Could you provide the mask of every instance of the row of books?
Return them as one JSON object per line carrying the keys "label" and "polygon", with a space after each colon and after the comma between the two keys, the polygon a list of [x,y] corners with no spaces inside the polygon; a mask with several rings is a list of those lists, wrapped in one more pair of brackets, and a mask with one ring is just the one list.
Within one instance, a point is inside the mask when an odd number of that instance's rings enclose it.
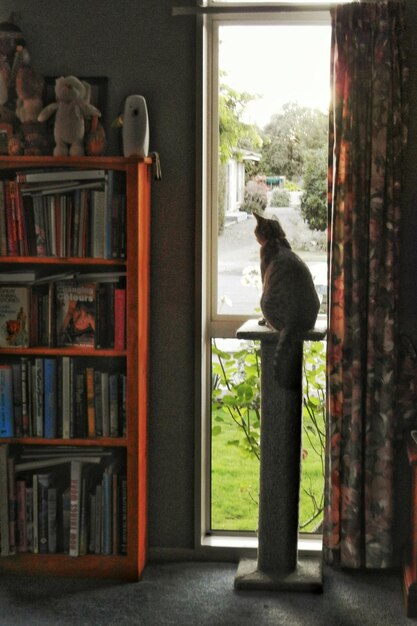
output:
{"label": "row of books", "polygon": [[66,356],[56,358],[42,357],[27,358],[23,357],[10,363],[0,365],[0,438],[12,437],[75,438],[117,437],[126,435],[126,373],[114,370],[114,363],[104,364],[100,361],[100,367],[85,365],[84,360]]}
{"label": "row of books", "polygon": [[126,291],[118,275],[98,274],[96,280],[108,282],[94,282],[85,278],[71,280],[72,275],[65,280],[42,280],[31,285],[0,285],[0,348],[17,348],[33,346],[66,347],[109,348],[124,351],[126,340],[125,316],[126,312]]}
{"label": "row of books", "polygon": [[19,455],[7,444],[1,444],[0,450],[0,556],[9,556],[18,553],[30,552],[39,554],[66,553],[72,556],[80,556],[88,553],[102,555],[127,554],[127,484],[124,462],[114,458],[110,450],[87,448],[57,448],[38,450],[25,450]]}
{"label": "row of books", "polygon": [[46,170],[17,173],[14,179],[0,181],[0,256],[72,257],[113,258],[126,258],[126,196],[118,190],[123,189],[120,174],[110,170]]}

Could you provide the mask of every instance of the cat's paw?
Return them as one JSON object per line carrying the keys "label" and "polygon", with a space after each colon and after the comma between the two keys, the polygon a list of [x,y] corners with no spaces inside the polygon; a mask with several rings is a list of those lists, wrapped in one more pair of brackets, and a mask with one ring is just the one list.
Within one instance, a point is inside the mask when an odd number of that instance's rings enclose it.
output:
{"label": "cat's paw", "polygon": [[266,326],[267,324],[267,322],[265,318],[263,318],[258,321],[258,325],[262,326]]}

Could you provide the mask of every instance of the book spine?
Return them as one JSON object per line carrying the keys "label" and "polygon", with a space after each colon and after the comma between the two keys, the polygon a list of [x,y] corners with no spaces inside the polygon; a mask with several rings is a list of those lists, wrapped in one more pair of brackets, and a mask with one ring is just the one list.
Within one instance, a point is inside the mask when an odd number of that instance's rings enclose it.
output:
{"label": "book spine", "polygon": [[56,438],[56,421],[57,398],[56,391],[57,387],[56,380],[56,372],[57,368],[55,359],[45,358],[44,361],[44,438]]}
{"label": "book spine", "polygon": [[20,362],[21,376],[21,387],[22,401],[21,405],[22,425],[22,430],[23,436],[30,436],[30,421],[29,398],[29,372],[28,374],[29,366],[28,360],[26,357],[22,357]]}
{"label": "book spine", "polygon": [[21,368],[20,363],[12,363],[12,378],[13,400],[13,411],[14,429],[14,433],[16,437],[22,437],[23,433],[22,422],[22,389]]}
{"label": "book spine", "polygon": [[107,173],[105,189],[106,198],[105,211],[105,219],[104,248],[104,256],[107,260],[111,258],[111,234],[112,226],[111,228],[112,216],[112,209],[114,190],[114,177],[115,173],[113,170],[109,170]]}
{"label": "book spine", "polygon": [[110,437],[117,437],[119,434],[119,404],[118,377],[118,373],[113,373],[109,375],[109,396],[110,428]]}
{"label": "book spine", "polygon": [[120,548],[120,554],[127,554],[127,526],[128,512],[127,489],[127,479],[124,475],[121,479],[121,525]]}
{"label": "book spine", "polygon": [[6,216],[6,211],[5,188],[5,182],[0,180],[0,256],[7,256],[8,252],[7,245],[7,239]]}
{"label": "book spine", "polygon": [[12,378],[12,369],[11,365],[0,365],[0,438],[13,437],[14,433],[13,399]]}
{"label": "book spine", "polygon": [[50,474],[38,474],[38,534],[39,553],[45,554],[49,552],[48,537],[48,490],[50,486]]}
{"label": "book spine", "polygon": [[26,529],[27,551],[29,552],[34,552],[33,545],[33,487],[26,486]]}
{"label": "book spine", "polygon": [[0,445],[0,552],[1,556],[9,556],[9,508],[8,485],[8,463],[9,449],[8,444]]}
{"label": "book spine", "polygon": [[95,418],[95,435],[99,437],[103,436],[103,417],[102,394],[102,379],[101,372],[95,369],[94,374],[94,396]]}
{"label": "book spine", "polygon": [[20,479],[16,482],[17,488],[17,551],[20,552],[28,552],[27,531],[26,493],[27,489],[26,480]]}
{"label": "book spine", "polygon": [[119,489],[119,478],[117,473],[113,473],[112,478],[112,498],[113,502],[112,507],[113,516],[112,533],[112,552],[115,556],[119,551],[120,520],[120,512]]}
{"label": "book spine", "polygon": [[114,292],[115,304],[115,317],[114,340],[114,350],[125,350],[125,330],[126,324],[125,320],[126,316],[126,293],[125,289],[120,288],[116,288]]}
{"label": "book spine", "polygon": [[43,395],[44,383],[43,360],[42,358],[36,358],[33,370],[33,382],[34,394],[33,398],[34,412],[34,428],[35,436],[40,437],[44,437],[44,425],[43,421],[44,409],[44,399]]}
{"label": "book spine", "polygon": [[6,216],[7,236],[7,252],[9,256],[18,256],[18,238],[17,231],[16,208],[13,196],[14,191],[13,186],[13,181],[5,181]]}
{"label": "book spine", "polygon": [[47,502],[48,510],[48,549],[49,553],[56,553],[57,549],[57,489],[54,487],[49,487],[48,492]]}
{"label": "book spine", "polygon": [[69,440],[71,427],[70,418],[71,388],[70,387],[70,357],[64,356],[62,359],[62,437]]}
{"label": "book spine", "polygon": [[36,252],[37,256],[42,257],[47,256],[47,249],[46,230],[44,218],[42,197],[36,194],[33,198],[34,228],[35,230]]}
{"label": "book spine", "polygon": [[87,413],[88,435],[89,438],[94,438],[96,435],[95,414],[94,391],[94,369],[91,367],[86,367],[86,391]]}
{"label": "book spine", "polygon": [[38,493],[38,475],[33,473],[32,480],[32,491],[33,513],[33,553],[37,554],[39,551],[39,516]]}
{"label": "book spine", "polygon": [[106,468],[103,475],[102,486],[103,501],[102,522],[102,531],[103,535],[102,546],[102,555],[110,555],[112,552],[112,474],[110,468]]}
{"label": "book spine", "polygon": [[103,437],[110,437],[110,417],[109,394],[109,374],[106,370],[105,372],[101,372],[101,388],[102,402],[101,400],[102,408],[102,431]]}
{"label": "book spine", "polygon": [[71,464],[70,491],[70,521],[69,544],[69,556],[79,556],[80,540],[80,512],[81,490],[82,485],[81,481],[82,475],[82,463],[78,461],[74,460]]}
{"label": "book spine", "polygon": [[8,498],[9,502],[8,506],[9,520],[9,554],[16,554],[17,521],[17,497],[14,464],[14,458],[9,456],[7,464],[8,464],[8,470],[7,474],[8,478]]}

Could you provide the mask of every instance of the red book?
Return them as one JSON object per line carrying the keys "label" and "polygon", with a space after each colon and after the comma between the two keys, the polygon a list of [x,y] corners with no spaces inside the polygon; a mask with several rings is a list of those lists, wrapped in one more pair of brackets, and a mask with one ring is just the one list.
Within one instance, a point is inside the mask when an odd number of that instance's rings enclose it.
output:
{"label": "red book", "polygon": [[13,181],[5,181],[5,195],[6,217],[7,239],[7,253],[11,256],[18,256],[18,242],[17,225],[15,201],[13,196],[14,192]]}
{"label": "red book", "polygon": [[114,342],[114,350],[125,350],[125,330],[126,324],[125,320],[126,298],[126,293],[125,289],[121,288],[116,288],[114,294],[115,310],[114,315],[115,319]]}

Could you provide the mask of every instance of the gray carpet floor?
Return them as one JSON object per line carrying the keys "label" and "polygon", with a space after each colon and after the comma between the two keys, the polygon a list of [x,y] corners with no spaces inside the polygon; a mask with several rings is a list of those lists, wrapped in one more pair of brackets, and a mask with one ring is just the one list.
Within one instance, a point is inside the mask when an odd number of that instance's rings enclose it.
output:
{"label": "gray carpet floor", "polygon": [[155,626],[175,625],[182,626],[301,626],[396,626],[415,623],[405,617],[400,572],[363,572],[341,571],[326,567],[324,571],[324,594],[314,594],[294,592],[236,592],[233,587],[236,565],[221,563],[193,563],[150,564],[146,569],[142,581],[133,583],[123,583],[110,581],[10,576],[0,576],[0,626],[128,626],[132,625]]}

